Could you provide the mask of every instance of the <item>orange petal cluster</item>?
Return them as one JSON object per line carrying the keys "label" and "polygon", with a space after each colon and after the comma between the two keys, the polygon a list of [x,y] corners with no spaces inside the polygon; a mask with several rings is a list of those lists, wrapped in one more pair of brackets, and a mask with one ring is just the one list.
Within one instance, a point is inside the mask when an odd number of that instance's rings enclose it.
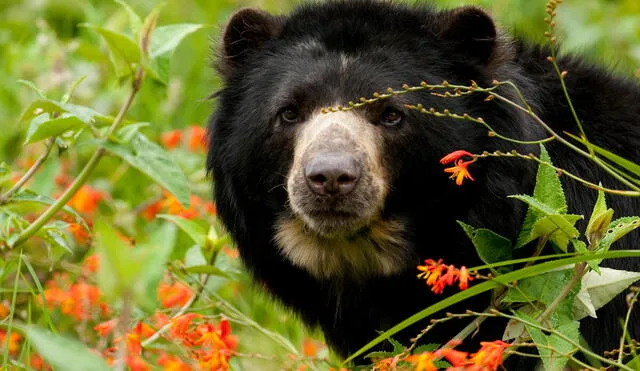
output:
{"label": "orange petal cluster", "polygon": [[452,286],[455,282],[459,283],[459,289],[463,290],[468,288],[468,283],[474,279],[474,274],[468,271],[464,265],[459,269],[452,265],[443,264],[442,258],[437,261],[431,259],[425,260],[425,265],[420,265],[416,267],[421,272],[416,276],[419,278],[425,279],[427,285],[432,287],[430,290],[436,294],[441,294],[447,286]]}
{"label": "orange petal cluster", "polygon": [[79,212],[88,216],[92,216],[96,211],[100,201],[102,201],[105,197],[104,193],[95,189],[88,185],[83,185],[74,195],[69,202],[68,205]]}
{"label": "orange petal cluster", "polygon": [[198,125],[192,125],[183,130],[173,130],[161,134],[160,141],[166,149],[174,149],[184,142],[183,140],[186,136],[186,148],[192,152],[205,152],[207,144],[206,137],[206,129]]}
{"label": "orange petal cluster", "polygon": [[[109,311],[105,302],[102,301],[100,291],[97,286],[86,283],[83,279],[79,279],[77,283],[70,284],[68,276],[55,274],[54,279],[47,281],[44,294],[47,304],[50,308],[58,307],[62,313],[71,317],[79,321],[85,321],[107,315]],[[62,287],[58,284],[62,282]]]}
{"label": "orange petal cluster", "polygon": [[214,204],[211,202],[206,202],[200,197],[196,195],[190,195],[190,204],[188,208],[186,208],[171,194],[165,191],[165,198],[150,205],[142,211],[142,215],[145,219],[150,220],[154,219],[157,214],[165,212],[169,214],[180,216],[189,219],[202,218],[216,214],[216,210]]}
{"label": "orange petal cluster", "polygon": [[[467,151],[461,150],[457,150],[443,157],[440,161],[441,165],[442,164],[454,163],[454,166],[443,170],[447,173],[451,173],[450,179],[456,179],[456,185],[460,186],[465,178],[473,181],[474,179],[471,175],[468,169],[468,166],[476,161],[476,159],[474,155]],[[473,159],[468,161],[463,161],[461,158],[466,156]]]}
{"label": "orange petal cluster", "polygon": [[162,306],[165,308],[182,307],[190,300],[193,295],[193,293],[190,287],[180,282],[176,282],[172,284],[161,283],[158,288],[158,297],[160,301]]}
{"label": "orange petal cluster", "polygon": [[8,348],[9,354],[13,355],[17,354],[20,349],[20,343],[22,339],[22,336],[14,331],[11,332],[7,339],[7,331],[0,329],[0,349],[4,350],[7,346],[7,342],[8,340]]}
{"label": "orange petal cluster", "polygon": [[[499,340],[491,342],[481,342],[481,348],[475,353],[469,355],[469,353],[456,350],[450,347],[445,347],[433,352],[426,352],[409,356],[405,360],[414,365],[416,371],[437,371],[438,369],[435,364],[436,360],[445,359],[453,366],[446,369],[448,371],[494,371],[498,369],[502,363],[503,359],[504,350],[512,345]],[[449,344],[455,346],[456,344]]]}

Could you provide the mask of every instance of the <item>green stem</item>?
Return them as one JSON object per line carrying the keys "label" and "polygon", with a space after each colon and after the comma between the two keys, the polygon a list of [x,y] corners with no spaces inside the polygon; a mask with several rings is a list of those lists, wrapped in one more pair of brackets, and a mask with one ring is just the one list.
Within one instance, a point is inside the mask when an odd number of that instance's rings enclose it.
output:
{"label": "green stem", "polygon": [[[39,231],[59,210],[63,208],[87,180],[106,152],[103,147],[99,147],[69,187],[59,198],[28,227],[22,231],[13,244],[13,247],[20,246]],[[121,107],[119,112],[114,121],[107,131],[106,137],[111,136],[122,122],[141,86],[144,75],[144,70],[139,66],[133,82],[131,92]]]}
{"label": "green stem", "polygon": [[618,360],[618,363],[622,363],[624,354],[624,342],[627,336],[628,332],[628,327],[630,319],[631,313],[634,307],[638,300],[638,296],[640,295],[640,290],[638,290],[633,296],[629,302],[629,308],[627,312],[623,328],[623,333],[620,340]]}
{"label": "green stem", "polygon": [[131,318],[132,306],[131,298],[128,292],[123,295],[123,302],[121,311],[120,315],[118,319],[118,323],[119,335],[122,340],[119,345],[114,368],[115,371],[125,371],[126,369],[127,343],[126,338],[129,326],[129,322]]}
{"label": "green stem", "polygon": [[28,170],[18,181],[15,185],[4,194],[0,196],[0,205],[6,203],[10,198],[12,196],[21,189],[24,184],[32,177],[41,165],[45,162],[51,151],[55,142],[55,137],[51,137],[47,142],[45,151]]}

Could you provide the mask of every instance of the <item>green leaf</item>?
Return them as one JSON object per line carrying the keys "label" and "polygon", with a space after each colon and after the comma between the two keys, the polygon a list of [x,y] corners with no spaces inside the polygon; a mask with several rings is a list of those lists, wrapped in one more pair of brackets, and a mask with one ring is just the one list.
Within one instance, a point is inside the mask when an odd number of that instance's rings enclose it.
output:
{"label": "green leaf", "polygon": [[72,371],[100,370],[109,371],[110,369],[99,355],[93,352],[82,343],[50,332],[32,325],[29,325],[24,328],[24,332],[31,344],[43,358],[56,369]]}
{"label": "green leaf", "polygon": [[62,105],[63,104],[67,104],[69,102],[73,95],[76,89],[87,77],[87,75],[85,75],[81,77],[74,81],[68,90],[63,96],[61,100]]}
{"label": "green leaf", "polygon": [[111,141],[104,141],[100,142],[101,146],[126,161],[133,167],[141,171],[174,195],[179,202],[184,206],[188,206],[190,198],[189,184],[184,173],[176,163],[172,160],[167,151],[158,145],[152,142],[145,136],[139,132],[127,143],[118,143]]}
{"label": "green leaf", "polygon": [[50,119],[49,114],[43,114],[33,119],[31,122],[27,132],[24,144],[33,143],[51,137],[60,135],[67,131],[85,127],[85,124],[74,115],[63,114],[60,118]]}
{"label": "green leaf", "polygon": [[[52,205],[56,200],[50,197],[43,195],[39,195],[29,190],[23,190],[16,194],[11,197],[11,202],[33,202],[48,205]],[[74,210],[68,206],[64,206],[62,210],[74,216],[75,222],[83,226],[87,231],[89,228],[82,216]]]}
{"label": "green leaf", "polygon": [[127,35],[89,24],[82,24],[81,26],[96,30],[103,38],[107,43],[110,53],[110,57],[115,69],[117,78],[120,78],[129,74],[133,71],[132,63],[140,63],[141,52],[137,43]]}
{"label": "green leaf", "polygon": [[640,227],[640,217],[634,216],[630,217],[624,217],[617,219],[609,224],[605,234],[599,242],[594,249],[594,251],[606,251],[610,248],[611,244],[637,228]]}
{"label": "green leaf", "polygon": [[561,210],[555,209],[548,205],[543,203],[537,199],[531,196],[525,195],[511,195],[507,198],[513,198],[521,201],[527,204],[537,212],[541,215],[559,214],[563,212]]}
{"label": "green leaf", "polygon": [[166,270],[166,264],[172,252],[175,245],[176,235],[176,229],[174,225],[166,224],[159,228],[152,234],[147,242],[137,245],[132,254],[134,261],[145,263],[138,267],[139,271],[135,280],[135,284],[133,292],[136,304],[149,313],[152,313],[157,307],[156,293],[158,285]]}
{"label": "green leaf", "polygon": [[45,91],[37,87],[37,86],[34,82],[27,80],[17,80],[18,84],[25,86],[31,89],[37,93],[41,98],[45,100],[47,99]]}
{"label": "green leaf", "polygon": [[579,220],[582,219],[582,215],[576,215],[566,214],[562,215],[558,214],[544,216],[537,221],[533,225],[531,232],[531,240],[539,237],[546,236],[560,248],[563,252],[567,252],[567,246],[570,239],[579,237],[580,233],[573,225]]}
{"label": "green leaf", "polygon": [[565,132],[568,136],[577,141],[587,146],[592,148],[595,152],[601,155],[622,168],[640,177],[640,165],[615,154],[603,148],[589,142],[579,137],[569,133]]}
{"label": "green leaf", "polygon": [[626,366],[632,369],[636,370],[640,370],[640,355],[634,358],[629,362],[624,366]]}
{"label": "green leaf", "polygon": [[607,227],[610,223],[614,212],[613,209],[607,209],[605,195],[603,191],[599,190],[596,202],[585,232],[587,239],[590,243],[595,243],[601,239],[605,232]]}
{"label": "green leaf", "polygon": [[25,122],[30,121],[36,117],[46,113],[52,114],[53,113],[68,113],[76,117],[81,121],[87,124],[92,123],[98,119],[109,121],[113,120],[108,116],[103,115],[88,107],[68,103],[64,104],[53,100],[36,100],[30,104],[21,117],[19,122]]}
{"label": "green leaf", "polygon": [[[480,294],[525,278],[536,276],[549,271],[577,263],[587,261],[593,259],[636,258],[640,257],[640,251],[636,250],[618,250],[602,253],[598,253],[591,256],[576,256],[542,263],[527,267],[501,275],[497,276],[491,280],[474,285],[467,289],[447,297],[428,307],[412,315],[393,326],[350,355],[342,364],[346,364],[387,339],[395,334],[416,323],[428,317],[453,305]],[[478,270],[478,267],[472,267],[468,269],[474,271]]]}
{"label": "green leaf", "polygon": [[131,293],[131,289],[136,285],[137,272],[147,263],[142,264],[143,261],[134,259],[131,247],[119,238],[112,226],[104,221],[98,220],[95,227],[97,245],[96,250],[100,257],[100,265],[98,275],[98,283],[104,295],[112,299],[120,298],[125,293]]}
{"label": "green leaf", "polygon": [[486,264],[509,260],[512,258],[512,244],[510,240],[488,229],[480,228],[477,229],[460,221],[457,222],[463,229],[474,245],[479,256]]}
{"label": "green leaf", "polygon": [[440,344],[432,343],[428,343],[430,344],[424,344],[417,347],[411,352],[414,354],[418,354],[426,352],[432,352],[437,350],[440,346]]}
{"label": "green leaf", "polygon": [[185,269],[186,273],[197,274],[204,274],[218,276],[226,278],[232,278],[228,274],[219,268],[211,265],[198,265],[196,266],[192,266]]}
{"label": "green leaf", "polygon": [[[574,247],[575,251],[576,251],[584,255],[587,255],[593,253],[588,250],[586,245],[583,241],[576,239],[571,239],[571,241]],[[598,264],[600,264],[596,261],[589,261],[587,262],[591,269],[600,274],[600,270]]]}
{"label": "green leaf", "polygon": [[573,274],[573,269],[567,269],[543,273],[536,276],[518,281],[517,288],[509,288],[502,301],[505,303],[526,303],[532,301],[537,301],[547,305],[553,302],[558,295],[564,288],[571,278]]}
{"label": "green leaf", "polygon": [[[554,168],[540,164],[538,168],[533,196],[540,204],[546,205],[557,214],[564,214],[567,210],[567,205],[562,186],[559,178]],[[515,248],[519,248],[524,246],[531,241],[530,237],[533,226],[542,216],[540,211],[530,206],[527,211],[520,233],[515,244]],[[548,153],[541,143],[541,148],[540,159],[551,164],[552,163]]]}
{"label": "green leaf", "polygon": [[173,54],[183,39],[192,33],[204,27],[202,24],[174,24],[156,28],[152,35],[151,41],[150,52],[151,63],[150,67],[156,78],[164,84],[168,83],[170,68],[170,61]]}
{"label": "green leaf", "polygon": [[202,247],[197,244],[187,250],[185,254],[185,267],[190,268],[190,267],[203,266],[208,264],[206,259],[202,252]]}
{"label": "green leaf", "polygon": [[127,13],[132,32],[135,36],[139,32],[142,27],[142,21],[138,14],[123,0],[115,0],[115,2],[121,5]]}
{"label": "green leaf", "polygon": [[[582,292],[586,292],[594,309],[598,310],[612,300],[620,293],[627,289],[631,285],[640,279],[640,272],[631,272],[622,270],[618,270],[602,267],[600,275],[595,272],[587,272],[582,279],[581,292],[583,297],[586,295]],[[588,306],[585,307],[582,302],[576,301],[573,310],[575,319],[581,319],[589,315],[596,318],[595,313],[589,310]]]}
{"label": "green leaf", "polygon": [[[520,312],[516,312],[516,316],[524,320],[524,324],[531,338],[537,346],[539,353],[544,365],[544,370],[562,370],[568,361],[568,358],[564,357],[563,354],[573,354],[577,349],[574,345],[556,334],[546,335],[538,328],[530,323],[538,323],[535,319],[526,314]],[[555,330],[575,342],[579,342],[579,321],[572,321],[563,324],[555,328]]]}

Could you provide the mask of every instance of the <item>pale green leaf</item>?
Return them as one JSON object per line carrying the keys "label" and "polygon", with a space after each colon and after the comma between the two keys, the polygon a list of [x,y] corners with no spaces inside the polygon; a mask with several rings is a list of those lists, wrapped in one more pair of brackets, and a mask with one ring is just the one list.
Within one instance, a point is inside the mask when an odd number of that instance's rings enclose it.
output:
{"label": "pale green leaf", "polygon": [[[534,318],[524,313],[516,312],[516,316],[524,320],[526,329],[534,343],[538,346],[539,353],[544,365],[544,370],[562,370],[568,361],[568,358],[564,357],[563,354],[571,354],[577,350],[574,345],[555,334],[545,335],[542,330],[529,323],[538,323]],[[555,330],[577,343],[579,340],[579,322],[575,321],[571,321],[556,327]]]}
{"label": "pale green leaf", "polygon": [[167,214],[160,214],[156,217],[163,219],[171,221],[176,224],[179,228],[189,235],[194,242],[201,246],[205,246],[206,236],[206,230],[201,226],[195,222],[180,216],[173,215]]}
{"label": "pale green leaf", "polygon": [[192,266],[185,269],[186,272],[192,274],[204,274],[218,276],[226,278],[232,278],[228,274],[219,268],[215,266],[209,265],[195,265],[197,266]]}
{"label": "pale green leaf", "polygon": [[128,244],[118,237],[117,233],[109,223],[101,220],[96,222],[95,230],[97,246],[96,250],[100,258],[100,265],[98,275],[98,283],[104,295],[110,298],[115,299],[120,297],[126,293],[130,293],[136,283],[137,273],[141,267],[141,261],[134,259],[131,248]]}
{"label": "pale green leaf", "polygon": [[186,176],[182,170],[169,155],[167,151],[158,145],[152,142],[145,136],[139,132],[127,143],[116,143],[112,141],[104,141],[99,144],[112,153],[118,156],[127,162],[133,167],[141,171],[163,187],[169,192],[184,206],[189,206],[190,194],[189,185]]}
{"label": "pale green leaf", "polygon": [[60,135],[69,130],[75,130],[86,126],[85,124],[75,116],[66,114],[61,115],[61,117],[53,119],[50,118],[49,114],[43,114],[33,119],[30,124],[27,132],[24,144],[32,143],[52,137]]}
{"label": "pale green leaf", "polygon": [[46,95],[45,91],[37,87],[37,85],[33,82],[28,80],[24,80],[20,79],[22,80],[17,80],[18,83],[31,89],[35,92],[44,100],[48,99]]}
{"label": "pale green leaf", "polygon": [[[56,200],[50,197],[44,195],[40,195],[33,192],[29,190],[23,190],[16,194],[11,197],[11,202],[31,202],[38,203],[51,206]],[[74,217],[76,223],[80,224],[82,226],[87,230],[89,230],[89,228],[82,216],[70,207],[64,206],[62,210],[70,214]]]}
{"label": "pale green leaf", "polygon": [[640,226],[640,217],[634,216],[630,217],[623,217],[616,220],[610,223],[604,235],[594,250],[599,252],[603,251],[607,251],[613,243],[627,234],[636,229]]}
{"label": "pale green leaf", "polygon": [[139,32],[142,27],[142,21],[138,14],[123,0],[115,0],[115,2],[119,4],[123,7],[126,12],[128,16],[131,29],[133,34],[135,35]]}
{"label": "pale green leaf", "polygon": [[[574,247],[575,251],[576,251],[584,255],[588,255],[591,254],[586,245],[583,241],[576,239],[571,239],[571,241]],[[599,264],[596,260],[591,260],[586,263],[590,266],[590,268],[593,270],[597,273],[600,274],[600,270],[598,264]]]}
{"label": "pale green leaf", "polygon": [[563,214],[545,215],[534,223],[531,233],[531,240],[539,237],[546,236],[560,248],[563,252],[567,252],[567,246],[570,239],[579,237],[580,233],[574,226],[575,223],[583,217],[579,215]]}
{"label": "pale green leaf", "polygon": [[[594,310],[598,310],[612,300],[620,293],[627,289],[631,285],[640,279],[640,272],[633,272],[602,267],[600,275],[591,271],[585,274],[582,280],[581,291],[587,292]],[[581,319],[588,315],[592,315],[588,308],[586,308],[581,301],[574,302],[574,313],[575,319]],[[592,317],[595,317],[595,313],[593,313]]]}
{"label": "pale green leaf", "polygon": [[76,89],[87,77],[87,75],[84,75],[79,78],[72,83],[70,87],[61,99],[61,103],[63,104],[67,104],[71,99]]}
{"label": "pale green leaf", "polygon": [[50,332],[30,324],[24,328],[25,335],[29,340],[31,344],[42,357],[47,362],[57,369],[68,371],[84,371],[89,370],[102,371],[100,370],[109,371],[110,369],[100,355],[90,350],[87,346],[80,342]]}
{"label": "pale green leaf", "polygon": [[185,267],[189,268],[191,267],[207,265],[207,261],[202,252],[202,247],[197,244],[187,250],[185,254]]}
{"label": "pale green leaf", "polygon": [[103,38],[107,44],[110,52],[110,57],[115,69],[116,75],[119,78],[127,75],[133,71],[132,63],[140,63],[141,53],[138,44],[126,34],[116,32],[96,26],[87,24],[83,24],[82,26],[96,30]]}
{"label": "pale green leaf", "polygon": [[166,84],[168,81],[170,69],[170,61],[172,56],[176,49],[185,37],[203,27],[201,24],[174,24],[170,25],[157,27],[152,35],[150,50],[151,63],[150,67],[157,79]]}
{"label": "pale green leaf", "polygon": [[166,271],[166,264],[172,252],[175,245],[176,235],[176,227],[170,224],[165,224],[153,232],[148,241],[138,245],[132,252],[133,260],[139,262],[144,262],[144,265],[139,265],[133,293],[136,304],[149,313],[152,313],[157,307],[156,292],[159,283]]}

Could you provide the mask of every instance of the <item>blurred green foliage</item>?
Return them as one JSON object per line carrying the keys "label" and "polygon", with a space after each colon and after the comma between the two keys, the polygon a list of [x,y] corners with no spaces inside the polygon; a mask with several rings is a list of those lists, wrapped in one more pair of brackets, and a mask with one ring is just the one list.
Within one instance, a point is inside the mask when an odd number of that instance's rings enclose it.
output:
{"label": "blurred green foliage", "polygon": [[[36,95],[33,91],[19,84],[17,80],[30,80],[54,98],[60,98],[75,80],[86,74],[86,79],[77,89],[73,99],[74,103],[89,106],[102,113],[115,115],[130,86],[117,82],[104,43],[97,33],[79,25],[88,23],[119,31],[127,29],[127,13],[112,0],[0,0],[0,162],[15,163],[27,147],[22,147],[27,126],[19,122],[20,116]],[[128,116],[130,120],[152,123],[144,132],[155,139],[163,132],[204,124],[215,103],[205,98],[221,85],[210,66],[211,46],[218,36],[225,21],[236,9],[246,6],[260,7],[276,13],[285,12],[300,0],[168,0],[161,14],[158,24],[185,23],[200,23],[208,26],[191,35],[180,45],[172,60],[169,83],[166,89],[151,79],[147,79]],[[581,52],[590,60],[631,76],[640,72],[640,0],[570,0],[561,6],[558,19],[559,37],[563,43],[563,52]],[[239,274],[235,283],[224,282],[219,278],[212,279],[209,288],[212,292],[217,290],[237,308],[265,328],[278,332],[298,346],[304,335],[302,326],[265,296],[252,290],[247,275]],[[461,5],[476,4],[487,8],[501,24],[513,33],[524,35],[538,42],[544,41],[544,0],[480,0],[476,1],[434,0],[436,6],[446,8]],[[107,189],[115,199],[127,200],[133,207],[149,197],[133,185],[140,183],[139,174],[132,172],[118,173],[116,161],[107,158],[98,170],[116,186]],[[253,330],[249,341],[240,333],[241,351],[273,354],[278,347],[267,337],[261,337]],[[189,173],[200,179],[204,178],[204,159],[178,155],[178,162]],[[59,162],[50,161],[36,179],[32,188],[52,185],[53,174],[58,172]],[[140,14],[148,14],[159,2],[151,0],[129,0],[129,4]],[[208,183],[202,182],[193,192],[206,196],[209,192]],[[242,361],[248,370],[251,363],[260,361],[249,358]],[[80,146],[76,155],[85,156]],[[50,193],[45,189],[34,189],[41,193]],[[109,211],[117,217],[119,209]],[[125,229],[128,221],[120,220]],[[425,0],[407,0],[411,2],[421,2]],[[237,261],[228,264],[237,265]]]}

